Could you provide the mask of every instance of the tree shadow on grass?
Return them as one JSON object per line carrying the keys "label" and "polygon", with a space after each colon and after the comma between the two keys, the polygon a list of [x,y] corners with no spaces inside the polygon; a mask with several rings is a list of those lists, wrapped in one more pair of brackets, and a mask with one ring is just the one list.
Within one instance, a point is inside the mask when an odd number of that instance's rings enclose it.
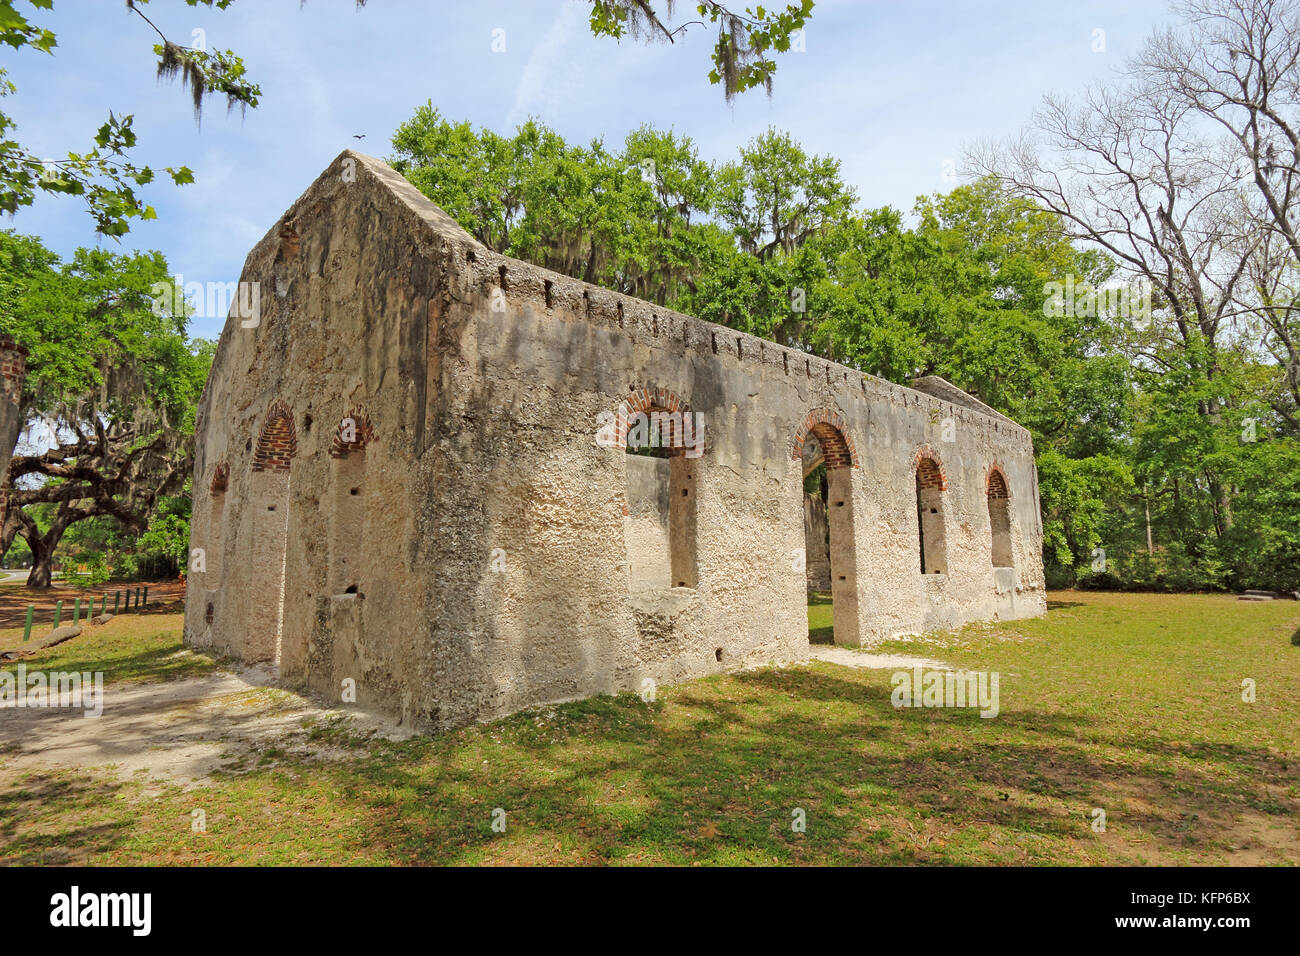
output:
{"label": "tree shadow on grass", "polygon": [[[672,711],[627,695],[565,705],[542,727],[531,711],[472,732],[501,742],[481,764],[459,759],[467,739],[409,742],[385,758],[373,753],[345,772],[389,793],[408,794],[365,810],[376,838],[417,864],[504,862],[830,863],[1116,862],[1089,827],[1091,807],[1110,807],[1111,826],[1145,833],[1161,850],[1188,850],[1187,820],[1222,814],[1228,794],[1237,802],[1273,799],[1276,787],[1294,779],[1267,751],[1246,746],[1181,748],[1098,737],[1096,720],[1071,712],[1007,711],[988,721],[972,711],[893,708],[887,687],[803,669],[782,668],[693,683],[671,692]],[[1231,770],[1241,760],[1272,762],[1272,771],[1257,779]],[[511,821],[504,835],[491,832],[491,811],[499,806]],[[974,846],[970,833],[995,834],[1005,851]],[[1170,769],[1167,752],[1205,762]],[[807,819],[806,833],[792,832],[791,818],[798,811]],[[1150,795],[1147,801],[1125,802],[1133,792]],[[1128,759],[1117,760],[1107,749],[1128,750]]]}
{"label": "tree shadow on grass", "polygon": [[65,671],[85,673],[103,672],[105,682],[148,680],[168,681],[207,674],[220,667],[218,661],[207,654],[192,651],[178,639],[173,643],[133,653],[114,655],[113,648],[100,643],[78,645],[75,641],[53,647],[34,656],[0,663],[0,671],[16,672],[18,664],[25,664],[27,671]]}
{"label": "tree shadow on grass", "polygon": [[105,780],[93,780],[61,773],[41,773],[0,784],[0,865],[63,865],[93,861],[95,857],[110,851],[124,840],[129,830],[129,822],[122,819],[86,823],[65,828],[33,826],[32,820],[43,812],[59,811],[62,806],[68,812],[90,806],[113,807],[122,787]]}
{"label": "tree shadow on grass", "polygon": [[[1105,808],[1114,833],[1142,836],[1154,851],[1223,854],[1214,830],[1235,806],[1274,806],[1281,820],[1300,811],[1293,796],[1297,772],[1271,750],[1235,743],[1177,744],[1154,736],[1107,734],[1104,721],[1067,710],[1006,709],[990,720],[969,709],[895,709],[878,672],[783,667],[709,678],[666,689],[657,704],[626,694],[537,709],[440,737],[369,741],[326,730],[336,754],[287,754],[238,775],[238,790],[249,808],[275,804],[285,810],[329,792],[331,813],[353,818],[356,846],[321,845],[322,860],[350,851],[366,859],[418,864],[539,863],[799,864],[804,863],[947,864],[1006,862],[1101,863],[1144,861],[1131,844],[1105,843],[1090,828],[1092,807]],[[80,805],[113,798],[111,785],[64,783],[42,795],[0,791],[0,857],[9,862],[49,862],[59,840],[90,855],[112,851],[131,831],[131,823],[89,821],[56,838],[21,832],[15,821],[50,801],[66,803],[74,821]],[[245,847],[236,834],[220,849],[219,858],[241,863],[278,862],[275,847]],[[491,828],[498,808],[506,813],[505,833]],[[791,828],[802,813],[804,832]]]}

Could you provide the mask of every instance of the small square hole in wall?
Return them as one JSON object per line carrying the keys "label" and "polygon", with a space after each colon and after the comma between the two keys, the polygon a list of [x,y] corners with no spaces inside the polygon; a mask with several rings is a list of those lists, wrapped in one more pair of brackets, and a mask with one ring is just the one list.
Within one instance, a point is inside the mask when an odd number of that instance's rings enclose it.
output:
{"label": "small square hole in wall", "polygon": [[276,510],[276,506],[274,505],[269,505],[267,510],[270,511],[274,511]]}
{"label": "small square hole in wall", "polygon": [[844,501],[837,501],[836,503],[836,507],[843,507],[845,503]]}
{"label": "small square hole in wall", "polygon": [[208,602],[205,611],[205,622],[209,625],[213,623],[215,614],[214,605],[212,602]]}
{"label": "small square hole in wall", "polygon": [[715,651],[715,657],[718,662],[721,662],[723,659],[723,652],[722,648],[717,648]]}
{"label": "small square hole in wall", "polygon": [[359,488],[351,488],[350,491],[350,495],[355,496],[359,495]]}

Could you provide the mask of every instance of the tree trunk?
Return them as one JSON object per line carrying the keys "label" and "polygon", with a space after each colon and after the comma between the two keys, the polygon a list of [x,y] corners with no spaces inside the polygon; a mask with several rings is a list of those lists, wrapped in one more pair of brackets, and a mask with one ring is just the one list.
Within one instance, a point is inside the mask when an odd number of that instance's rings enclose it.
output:
{"label": "tree trunk", "polygon": [[27,588],[44,589],[52,586],[52,565],[58,544],[66,528],[66,524],[56,519],[44,536],[35,531],[34,523],[30,530],[24,527],[23,535],[28,544],[33,556],[33,563],[26,584]]}
{"label": "tree trunk", "polygon": [[1146,530],[1147,548],[1148,554],[1153,554],[1153,541],[1150,511],[1150,500],[1149,495],[1144,498],[1146,525]]}
{"label": "tree trunk", "polygon": [[26,584],[27,588],[35,588],[42,589],[52,587],[52,566],[55,548],[46,546],[45,540],[36,535],[28,539],[28,543],[32,552],[33,562]]}

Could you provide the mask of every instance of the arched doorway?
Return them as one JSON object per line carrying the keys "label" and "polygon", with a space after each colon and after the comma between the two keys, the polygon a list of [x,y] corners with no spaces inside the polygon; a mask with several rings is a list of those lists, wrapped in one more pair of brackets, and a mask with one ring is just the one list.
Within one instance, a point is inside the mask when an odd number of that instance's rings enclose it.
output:
{"label": "arched doorway", "polygon": [[[830,409],[816,409],[808,414],[795,439],[793,457],[801,460],[804,481],[815,478],[822,484],[820,471],[824,470],[823,496],[829,566],[832,634],[835,644],[858,646],[861,637],[857,580],[857,559],[854,523],[853,474],[858,464],[852,439],[841,417]],[[818,555],[823,546],[821,541],[809,539],[809,535],[820,535],[819,524],[805,519],[805,555]],[[805,458],[804,449],[813,445],[815,449]],[[810,630],[810,641],[818,636]]]}

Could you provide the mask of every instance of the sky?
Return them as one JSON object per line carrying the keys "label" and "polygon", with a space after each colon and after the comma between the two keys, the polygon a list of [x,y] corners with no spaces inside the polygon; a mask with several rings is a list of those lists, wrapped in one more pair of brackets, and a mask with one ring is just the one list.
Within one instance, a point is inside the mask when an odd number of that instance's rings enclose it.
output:
{"label": "sky", "polygon": [[[58,35],[53,56],[5,47],[0,59],[19,91],[3,102],[22,144],[48,158],[84,150],[109,113],[134,115],[139,164],[191,167],[197,182],[180,188],[163,179],[143,191],[159,219],[135,224],[121,241],[97,237],[84,205],[69,197],[41,197],[2,226],[35,235],[65,258],[79,246],[160,250],[185,283],[237,281],[246,254],[341,150],[349,148],[386,159],[392,133],[421,103],[432,102],[447,118],[506,133],[531,115],[572,141],[617,143],[643,122],[692,137],[706,160],[725,161],[769,126],[788,131],[811,152],[835,156],[866,207],[911,208],[917,196],[951,189],[961,181],[964,146],[1017,133],[1046,93],[1071,94],[1111,75],[1169,13],[1165,0],[878,2],[874,0],[818,0],[800,51],[779,56],[773,95],[751,90],[729,104],[707,78],[713,34],[698,26],[673,45],[592,37],[587,22],[590,4],[577,0],[372,0],[359,11],[351,0],[238,0],[226,11],[190,7],[178,0],[152,0],[143,10],[173,42],[238,52],[263,95],[257,109],[226,114],[224,97],[210,96],[197,126],[189,94],[177,82],[155,80],[155,32],[120,0],[55,0],[55,11],[32,11],[19,0],[24,15]],[[226,317],[198,313],[191,334],[215,339]],[[688,19],[694,5],[682,0],[677,15]]]}

